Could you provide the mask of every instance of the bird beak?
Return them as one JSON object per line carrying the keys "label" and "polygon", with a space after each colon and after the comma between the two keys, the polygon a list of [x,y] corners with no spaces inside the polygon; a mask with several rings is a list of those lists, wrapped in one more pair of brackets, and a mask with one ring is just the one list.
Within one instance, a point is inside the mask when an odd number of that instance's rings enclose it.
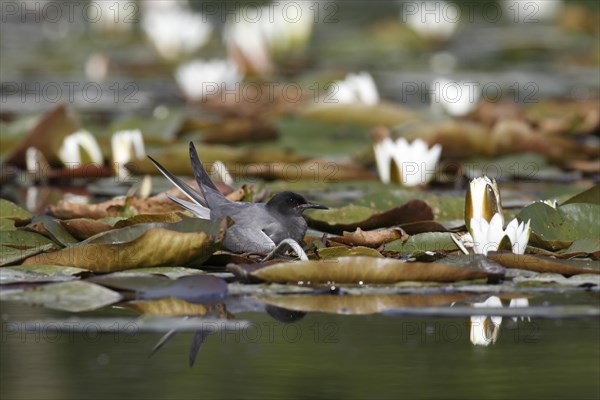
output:
{"label": "bird beak", "polygon": [[297,206],[302,210],[307,209],[330,209],[326,206],[314,203],[309,203],[311,202]]}

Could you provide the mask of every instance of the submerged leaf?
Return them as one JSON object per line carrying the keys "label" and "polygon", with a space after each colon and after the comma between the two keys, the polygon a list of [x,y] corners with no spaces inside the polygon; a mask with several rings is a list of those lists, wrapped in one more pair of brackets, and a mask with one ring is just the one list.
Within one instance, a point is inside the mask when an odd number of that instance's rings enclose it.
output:
{"label": "submerged leaf", "polygon": [[303,261],[280,263],[268,266],[252,272],[251,275],[262,280],[273,282],[325,282],[348,283],[391,283],[403,281],[425,281],[448,282],[463,280],[486,278],[494,275],[482,270],[464,268],[438,263],[405,262],[394,259],[359,256],[355,257],[343,257],[333,260]]}

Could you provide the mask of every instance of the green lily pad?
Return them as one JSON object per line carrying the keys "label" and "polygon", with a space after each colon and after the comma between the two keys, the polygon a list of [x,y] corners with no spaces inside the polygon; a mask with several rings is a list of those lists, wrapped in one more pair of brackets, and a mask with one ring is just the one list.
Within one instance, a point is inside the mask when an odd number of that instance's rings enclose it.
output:
{"label": "green lily pad", "polygon": [[[65,247],[79,243],[79,241],[68,232],[61,224],[58,220],[46,215],[38,215],[33,217],[31,225],[42,225],[41,229],[42,229],[44,234],[48,234],[55,242],[60,244]],[[36,226],[35,230],[39,230]]]}
{"label": "green lily pad", "polygon": [[534,203],[522,210],[517,216],[520,221],[531,221],[532,239],[532,243],[551,250],[565,248],[571,245],[573,241],[581,238],[600,237],[600,205],[583,203],[576,203],[564,205],[556,209],[544,203]]}
{"label": "green lily pad", "polygon": [[582,253],[591,254],[600,252],[600,240],[596,238],[584,238],[580,239],[576,239],[564,252],[564,254],[571,254]]}
{"label": "green lily pad", "polygon": [[369,127],[377,125],[383,125],[391,127],[418,119],[418,114],[408,109],[395,104],[382,102],[373,106],[368,106],[364,104],[360,103],[338,104],[334,103],[321,102],[308,106],[302,110],[302,116],[315,120],[342,123],[348,123],[361,124]]}
{"label": "green lily pad", "polygon": [[424,202],[420,200],[411,200],[401,206],[389,210],[384,212],[379,212],[368,207],[351,205],[335,209],[327,210],[319,210],[311,212],[306,218],[309,226],[314,229],[335,234],[341,234],[345,231],[354,231],[358,228],[365,230],[369,230],[400,225],[407,223],[432,220],[433,216],[431,208]]}
{"label": "green lily pad", "polygon": [[591,204],[600,205],[600,184],[593,187],[570,198],[562,203],[561,207],[568,204],[581,203],[586,203]]}
{"label": "green lily pad", "polygon": [[378,190],[371,193],[356,201],[355,205],[367,206],[381,211],[389,209],[414,199],[422,200],[430,206],[436,220],[442,220],[446,221],[455,220],[463,220],[465,204],[464,197],[441,196],[435,195],[425,192],[418,192],[400,189],[394,190],[386,189]]}
{"label": "green lily pad", "polygon": [[80,244],[51,253],[45,253],[27,259],[25,264],[51,264],[75,266],[97,272],[109,272],[125,270],[140,267],[152,267],[166,265],[175,265],[200,264],[210,257],[216,247],[218,230],[218,225],[208,221],[191,218],[174,224],[157,223],[141,224],[109,231],[91,238]]}
{"label": "green lily pad", "polygon": [[121,300],[122,296],[118,293],[99,285],[93,283],[81,281],[68,281],[70,282],[53,283],[30,289],[14,291],[0,291],[0,300],[7,301],[12,301],[44,306],[44,307],[72,312],[77,312],[93,310],[115,303]]}
{"label": "green lily pad", "polygon": [[31,220],[32,214],[28,211],[5,199],[0,199],[0,217],[3,219],[8,219],[14,221],[16,225],[22,225],[27,223]]}
{"label": "green lily pad", "polygon": [[12,231],[16,230],[15,223],[15,221],[7,218],[0,218],[0,231]]}
{"label": "green lily pad", "polygon": [[487,278],[495,274],[478,269],[463,268],[439,263],[403,262],[395,259],[357,256],[355,257],[343,257],[333,260],[314,260],[278,263],[261,268],[250,274],[259,279],[270,282],[308,282],[365,283],[392,283],[404,281],[422,281],[451,282],[465,280]]}
{"label": "green lily pad", "polygon": [[57,246],[53,243],[45,245],[34,247],[26,249],[20,249],[12,247],[6,246],[0,246],[0,266],[4,266],[8,265],[15,264],[30,257],[43,252],[54,249]]}
{"label": "green lily pad", "polygon": [[458,250],[458,248],[452,239],[450,232],[428,232],[410,236],[405,242],[398,240],[389,243],[385,245],[385,251],[396,251],[406,253],[432,251],[436,252],[441,251],[453,251]]}
{"label": "green lily pad", "polygon": [[41,265],[37,266],[17,266],[2,268],[0,270],[0,284],[24,283],[45,282],[60,282],[78,279],[77,275],[87,271],[79,268],[58,266],[46,265]]}

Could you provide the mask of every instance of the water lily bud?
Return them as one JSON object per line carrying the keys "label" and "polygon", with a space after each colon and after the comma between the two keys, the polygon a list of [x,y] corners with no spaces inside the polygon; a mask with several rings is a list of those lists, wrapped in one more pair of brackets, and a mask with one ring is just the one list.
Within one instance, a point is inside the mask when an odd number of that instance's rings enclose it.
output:
{"label": "water lily bud", "polygon": [[502,211],[500,193],[495,179],[490,180],[487,176],[472,179],[467,190],[465,204],[465,223],[469,232],[471,229],[471,219],[476,218],[482,218],[489,223],[495,214],[499,214],[501,219],[501,226],[504,222]]}

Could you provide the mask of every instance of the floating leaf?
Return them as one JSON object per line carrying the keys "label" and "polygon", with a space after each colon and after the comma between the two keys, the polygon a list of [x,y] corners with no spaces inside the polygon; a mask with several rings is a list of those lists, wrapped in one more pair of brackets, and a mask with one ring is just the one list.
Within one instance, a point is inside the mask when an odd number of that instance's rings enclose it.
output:
{"label": "floating leaf", "polygon": [[405,240],[409,237],[402,229],[398,228],[382,229],[378,230],[364,231],[358,227],[355,232],[347,232],[345,231],[341,237],[332,237],[328,238],[330,241],[345,244],[351,246],[363,246],[377,248],[386,243],[396,240]]}
{"label": "floating leaf", "polygon": [[396,189],[391,191],[389,187],[377,190],[356,201],[356,205],[360,205],[383,211],[388,210],[394,207],[398,204],[403,204],[414,199],[422,200],[428,204],[431,208],[435,219],[447,221],[454,220],[463,220],[465,204],[464,197],[439,196],[426,192],[417,192],[404,189]]}
{"label": "floating leaf", "polygon": [[70,235],[79,240],[84,240],[94,235],[113,229],[111,225],[105,222],[88,218],[77,218],[73,219],[60,221],[59,222],[67,231]]}
{"label": "floating leaf", "polygon": [[409,307],[424,307],[441,306],[468,299],[473,295],[464,293],[450,293],[448,294],[430,294],[422,295],[418,294],[398,295],[381,294],[373,295],[346,295],[342,296],[330,295],[278,295],[258,296],[257,298],[265,303],[290,310],[309,312],[322,312],[349,315],[363,315],[380,313],[390,309]]}
{"label": "floating leaf", "polygon": [[403,281],[425,281],[448,282],[463,280],[486,278],[493,275],[482,270],[464,268],[438,263],[405,262],[394,259],[356,256],[358,257],[343,257],[333,260],[316,260],[279,263],[262,268],[251,273],[254,277],[271,282],[325,282],[348,283],[391,283]]}
{"label": "floating leaf", "polygon": [[582,253],[587,254],[600,254],[600,240],[596,238],[581,238],[583,239],[578,239],[573,242],[564,252],[564,254],[578,254]]}
{"label": "floating leaf", "polygon": [[410,236],[406,241],[397,240],[393,242],[386,244],[385,250],[390,251],[396,251],[404,253],[422,252],[429,251],[437,252],[442,251],[454,251],[458,249],[451,236],[453,234],[446,232],[430,232],[426,233],[422,233]]}
{"label": "floating leaf", "polygon": [[28,211],[5,199],[0,199],[0,216],[4,219],[8,219],[14,221],[16,225],[22,225],[27,223],[32,219],[32,214]]}
{"label": "floating leaf", "polygon": [[77,279],[77,275],[88,271],[79,268],[58,266],[46,265],[40,265],[38,266],[17,266],[2,268],[0,270],[0,284],[24,283],[39,282],[56,282],[73,280]]}
{"label": "floating leaf", "polygon": [[63,227],[59,221],[47,215],[38,215],[33,217],[32,222],[28,227],[41,233],[49,236],[56,242],[66,247],[80,242],[74,237]]}
{"label": "floating leaf", "polygon": [[552,249],[569,247],[572,242],[579,238],[600,237],[600,205],[595,204],[577,203],[567,204],[556,209],[544,203],[534,203],[522,210],[518,215],[519,220],[526,221],[531,220],[531,228],[533,235],[531,240],[534,244],[538,244],[542,247]]}
{"label": "floating leaf", "polygon": [[1,218],[0,221],[0,231],[12,231],[16,230],[15,223],[15,221],[10,219],[5,218]]}
{"label": "floating leaf", "polygon": [[0,291],[0,299],[4,301],[14,301],[43,306],[49,308],[73,312],[87,311],[97,309],[120,301],[122,297],[118,293],[104,287],[89,282],[79,281],[72,281],[68,282],[53,283],[26,290],[10,291]]}
{"label": "floating leaf", "polygon": [[381,125],[391,127],[417,119],[417,114],[410,110],[394,104],[382,102],[373,106],[367,106],[361,103],[338,104],[321,102],[305,108],[302,112],[303,117],[321,121],[339,122],[361,124],[368,126]]}
{"label": "floating leaf", "polygon": [[585,267],[591,265],[584,262],[579,262],[572,260],[559,260],[543,256],[525,255],[520,255],[509,252],[504,253],[491,253],[487,255],[490,259],[499,263],[508,268],[515,268],[544,273],[548,272],[561,274],[565,276],[570,276],[580,274],[600,274],[600,268],[596,267],[595,269]]}
{"label": "floating leaf", "polygon": [[14,231],[0,231],[0,243],[2,246],[6,246],[23,249],[48,245],[54,245],[57,249],[59,246],[46,237],[36,232],[25,231],[21,230],[16,230]]}
{"label": "floating leaf", "polygon": [[591,204],[600,205],[600,184],[594,186],[591,188],[572,197],[565,201],[561,204],[561,208],[567,204],[582,203],[586,203]]}
{"label": "floating leaf", "polygon": [[18,249],[13,247],[5,246],[0,246],[0,266],[4,266],[14,264],[35,255],[55,248],[56,246],[54,243],[41,246],[25,249]]}
{"label": "floating leaf", "polygon": [[360,246],[353,247],[337,246],[322,248],[317,250],[318,256],[322,259],[333,259],[341,257],[354,256],[384,257],[383,255],[376,250],[372,248]]}
{"label": "floating leaf", "polygon": [[150,224],[140,224],[106,232],[80,244],[51,253],[46,253],[32,257],[26,260],[25,264],[46,264],[69,265],[87,269],[96,272],[108,272],[124,270],[139,267],[152,267],[166,265],[200,264],[210,256],[215,248],[218,225],[199,219],[191,218],[175,224],[154,223]]}
{"label": "floating leaf", "polygon": [[144,223],[162,222],[167,223],[175,223],[181,221],[184,217],[181,212],[169,212],[171,213],[155,214],[141,214],[133,216],[123,220],[118,221],[114,226],[116,228],[120,228],[137,224]]}
{"label": "floating leaf", "polygon": [[412,200],[399,207],[383,212],[378,212],[367,207],[356,206],[352,205],[340,208],[325,211],[313,211],[307,217],[307,222],[311,228],[326,232],[340,234],[344,231],[353,231],[358,228],[365,230],[371,230],[384,227],[389,227],[417,221],[433,220],[433,214],[431,208],[424,202],[420,200]]}

